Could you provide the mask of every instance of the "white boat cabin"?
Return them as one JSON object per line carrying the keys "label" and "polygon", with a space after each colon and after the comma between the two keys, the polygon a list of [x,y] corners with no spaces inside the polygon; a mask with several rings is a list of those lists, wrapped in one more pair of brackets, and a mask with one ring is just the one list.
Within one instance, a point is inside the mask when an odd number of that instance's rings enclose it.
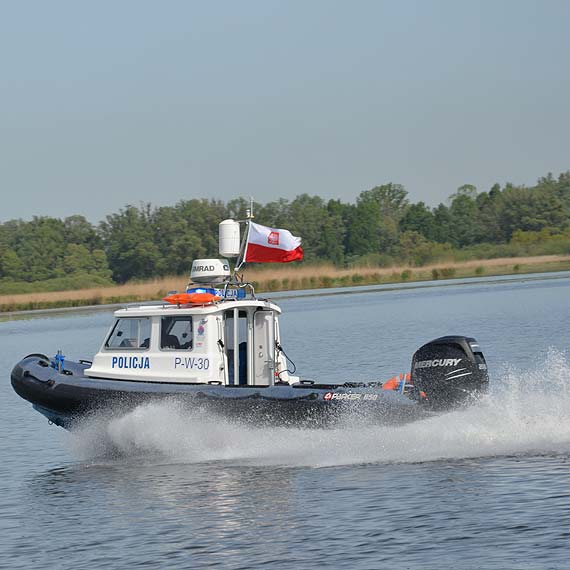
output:
{"label": "white boat cabin", "polygon": [[134,381],[171,383],[198,383],[228,386],[271,386],[278,382],[291,382],[299,379],[288,374],[285,358],[279,349],[279,332],[278,315],[282,312],[278,306],[268,301],[254,299],[222,300],[201,305],[168,304],[131,306],[115,312],[115,320],[101,348],[94,358],[92,366],[85,371],[86,375],[92,377]]}

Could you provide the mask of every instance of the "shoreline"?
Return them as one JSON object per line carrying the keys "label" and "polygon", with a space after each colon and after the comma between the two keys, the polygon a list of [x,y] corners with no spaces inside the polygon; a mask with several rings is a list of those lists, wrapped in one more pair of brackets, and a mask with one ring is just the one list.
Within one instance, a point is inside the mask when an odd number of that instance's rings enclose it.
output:
{"label": "shoreline", "polygon": [[[313,281],[319,285],[302,288],[292,287],[288,289],[256,288],[256,294],[270,294],[272,299],[285,299],[295,297],[326,296],[386,291],[392,291],[477,284],[482,283],[495,284],[556,279],[564,279],[570,277],[570,256],[548,256],[557,258],[546,261],[542,256],[540,263],[526,263],[525,271],[504,272],[503,260],[490,260],[497,271],[474,274],[460,275],[458,269],[483,265],[479,262],[466,262],[462,264],[448,264],[448,268],[456,269],[455,274],[447,278],[435,277],[420,279],[435,268],[431,266],[411,269],[416,273],[406,279],[388,280],[381,282],[352,282],[337,284],[330,275],[321,275]],[[113,302],[104,302],[88,303],[92,299],[86,295],[84,303],[78,303],[81,299],[67,300],[60,298],[57,302],[58,306],[49,306],[33,308],[6,310],[0,309],[0,320],[5,321],[16,319],[62,313],[73,313],[115,310],[129,304],[138,304],[156,301],[165,294],[143,298],[113,298]],[[338,270],[351,275],[361,275],[363,270],[352,274],[350,270]],[[391,268],[387,271],[395,272],[397,268]],[[57,292],[56,295],[63,295],[67,292]],[[511,264],[515,258],[509,258]],[[263,270],[257,273],[269,272]]]}

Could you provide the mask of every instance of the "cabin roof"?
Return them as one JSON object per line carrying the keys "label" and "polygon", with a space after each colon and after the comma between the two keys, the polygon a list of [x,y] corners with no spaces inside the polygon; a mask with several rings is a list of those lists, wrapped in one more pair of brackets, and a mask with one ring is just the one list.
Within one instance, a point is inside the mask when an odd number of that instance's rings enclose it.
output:
{"label": "cabin roof", "polygon": [[245,310],[249,308],[261,308],[273,310],[279,314],[281,313],[281,309],[275,304],[267,300],[257,299],[248,299],[244,300],[224,300],[203,305],[181,305],[181,306],[165,303],[143,304],[129,305],[114,312],[115,317],[133,317],[163,315],[201,315],[221,313],[226,310],[236,308]]}

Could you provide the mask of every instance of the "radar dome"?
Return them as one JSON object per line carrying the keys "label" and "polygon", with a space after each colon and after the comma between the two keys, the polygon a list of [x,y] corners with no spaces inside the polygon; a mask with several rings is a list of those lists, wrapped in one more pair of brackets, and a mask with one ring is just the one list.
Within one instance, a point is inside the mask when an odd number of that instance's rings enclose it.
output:
{"label": "radar dome", "polygon": [[228,260],[224,259],[198,259],[193,261],[190,276],[191,281],[195,283],[206,284],[216,284],[224,282],[230,278],[230,266]]}

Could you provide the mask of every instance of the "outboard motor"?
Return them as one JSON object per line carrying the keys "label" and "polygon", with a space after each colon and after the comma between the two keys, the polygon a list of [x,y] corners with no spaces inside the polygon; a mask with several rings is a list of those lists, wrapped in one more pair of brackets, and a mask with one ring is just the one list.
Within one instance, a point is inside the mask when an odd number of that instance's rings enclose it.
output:
{"label": "outboard motor", "polygon": [[454,408],[476,400],[481,395],[487,393],[489,380],[486,362],[478,343],[474,338],[459,336],[446,336],[434,340],[424,345],[416,351],[412,358],[411,377],[411,382],[417,390],[426,394],[428,406],[440,410]]}

